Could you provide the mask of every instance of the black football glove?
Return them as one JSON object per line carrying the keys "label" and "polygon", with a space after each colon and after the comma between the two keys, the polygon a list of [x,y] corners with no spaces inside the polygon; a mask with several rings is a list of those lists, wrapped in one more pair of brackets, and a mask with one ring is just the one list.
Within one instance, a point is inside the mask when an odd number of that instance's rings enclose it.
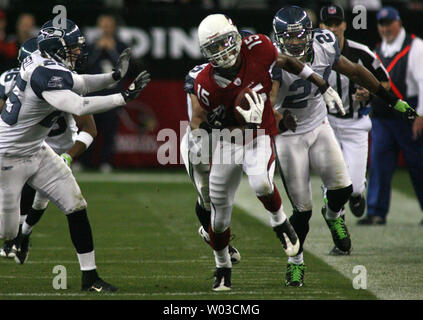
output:
{"label": "black football glove", "polygon": [[280,132],[282,133],[288,130],[290,130],[294,132],[296,131],[297,124],[297,120],[295,115],[292,114],[289,110],[285,110],[283,113],[283,117],[279,123],[278,127],[279,127]]}
{"label": "black football glove", "polygon": [[137,98],[139,94],[146,86],[150,81],[150,74],[145,70],[143,71],[142,71],[130,85],[126,90],[121,93],[126,103],[127,103]]}
{"label": "black football glove", "polygon": [[225,106],[221,106],[207,113],[207,123],[213,128],[219,128],[219,129],[223,128],[225,124],[226,117]]}
{"label": "black football glove", "polygon": [[126,48],[120,55],[118,59],[118,61],[113,73],[112,76],[115,81],[118,81],[122,79],[126,74],[128,69],[130,57],[131,57],[131,48]]}

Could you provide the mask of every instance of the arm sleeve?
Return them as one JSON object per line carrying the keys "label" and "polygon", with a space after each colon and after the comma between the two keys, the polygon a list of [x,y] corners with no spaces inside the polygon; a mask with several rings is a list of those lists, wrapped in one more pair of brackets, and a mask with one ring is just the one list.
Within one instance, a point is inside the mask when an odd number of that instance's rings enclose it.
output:
{"label": "arm sleeve", "polygon": [[70,90],[56,90],[52,91],[43,91],[42,96],[48,103],[59,110],[79,116],[104,112],[114,108],[125,104],[124,97],[120,94],[121,93],[103,96],[83,97],[78,95]]}
{"label": "arm sleeve", "polygon": [[72,77],[74,85],[73,86],[72,91],[82,95],[85,95],[89,93],[99,91],[108,87],[116,83],[112,76],[113,73],[96,74],[94,75],[87,74],[79,75],[76,73],[72,73]]}

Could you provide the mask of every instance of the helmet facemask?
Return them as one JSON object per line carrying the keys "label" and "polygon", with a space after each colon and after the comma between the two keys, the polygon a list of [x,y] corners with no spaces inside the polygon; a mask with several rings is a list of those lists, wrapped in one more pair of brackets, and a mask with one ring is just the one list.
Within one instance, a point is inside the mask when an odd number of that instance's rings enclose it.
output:
{"label": "helmet facemask", "polygon": [[209,40],[204,44],[200,47],[201,51],[205,58],[207,58],[213,67],[228,68],[234,66],[237,60],[238,56],[240,52],[242,41],[239,33],[235,31],[232,31],[213,38]]}
{"label": "helmet facemask", "polygon": [[311,28],[304,28],[300,23],[288,25],[287,31],[281,32],[275,32],[275,37],[278,45],[282,52],[287,55],[297,58],[301,58],[305,57],[308,53],[312,46],[312,32]]}

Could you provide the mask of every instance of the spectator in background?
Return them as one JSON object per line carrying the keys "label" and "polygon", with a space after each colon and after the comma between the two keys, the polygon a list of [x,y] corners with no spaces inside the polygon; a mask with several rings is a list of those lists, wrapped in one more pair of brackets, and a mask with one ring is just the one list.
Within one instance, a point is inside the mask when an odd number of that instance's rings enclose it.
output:
{"label": "spectator in background", "polygon": [[423,210],[423,83],[423,69],[421,64],[423,53],[423,41],[411,34],[407,33],[403,27],[398,11],[391,7],[386,7],[377,13],[378,30],[383,42],[376,48],[376,53],[389,73],[392,91],[400,98],[407,101],[416,111],[419,116],[412,122],[401,118],[390,111],[382,100],[375,98],[372,102],[372,123],[370,161],[368,193],[368,207],[367,216],[363,219],[358,221],[358,225],[382,225],[386,223],[386,216],[389,210],[391,190],[391,180],[398,161],[398,153],[402,151],[421,209]]}
{"label": "spectator in background", "polygon": [[[111,14],[101,14],[97,20],[97,26],[100,32],[100,36],[91,43],[88,44],[89,57],[86,73],[93,74],[111,72],[113,68],[116,64],[120,54],[128,46],[117,37],[117,18]],[[94,116],[98,132],[98,136],[94,143],[94,147],[90,148],[80,159],[82,165],[88,168],[97,167],[98,162],[96,153],[99,153],[99,167],[102,172],[109,172],[113,170],[113,159],[115,147],[115,137],[117,132],[118,122],[117,108],[103,113],[95,114]],[[117,86],[97,92],[96,95],[108,95],[122,91],[123,82],[120,82]]]}
{"label": "spectator in background", "polygon": [[38,32],[34,15],[29,13],[22,13],[18,18],[16,24],[16,33],[15,37],[17,47],[20,48],[23,43],[30,38],[35,37],[37,36]]}
{"label": "spectator in background", "polygon": [[6,15],[4,11],[0,10],[0,73],[1,73],[16,66],[17,65],[16,58],[18,50],[18,46],[17,46],[15,41],[9,38],[6,33],[7,19]]}

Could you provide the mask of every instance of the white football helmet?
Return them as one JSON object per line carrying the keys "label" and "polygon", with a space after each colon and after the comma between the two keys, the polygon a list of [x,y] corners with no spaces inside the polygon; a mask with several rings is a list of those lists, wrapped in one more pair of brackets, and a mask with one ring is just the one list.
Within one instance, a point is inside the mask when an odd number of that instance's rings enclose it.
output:
{"label": "white football helmet", "polygon": [[213,67],[230,68],[235,64],[241,49],[242,40],[237,28],[228,17],[222,14],[213,14],[206,17],[200,24],[198,30],[199,45],[203,56],[208,59]]}

